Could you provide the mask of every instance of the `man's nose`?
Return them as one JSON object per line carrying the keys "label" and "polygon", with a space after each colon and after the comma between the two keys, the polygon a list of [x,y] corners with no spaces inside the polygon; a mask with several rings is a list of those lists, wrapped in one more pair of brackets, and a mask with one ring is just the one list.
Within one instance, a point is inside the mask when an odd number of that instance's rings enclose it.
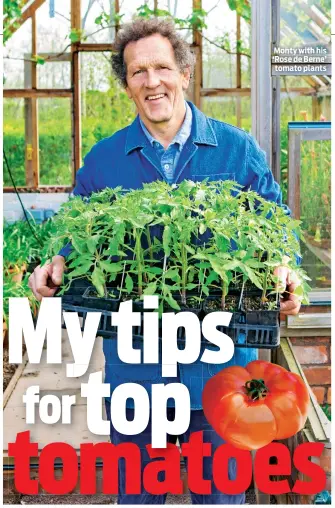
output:
{"label": "man's nose", "polygon": [[148,69],[146,77],[146,87],[151,89],[155,88],[160,85],[160,79],[159,75],[155,69]]}

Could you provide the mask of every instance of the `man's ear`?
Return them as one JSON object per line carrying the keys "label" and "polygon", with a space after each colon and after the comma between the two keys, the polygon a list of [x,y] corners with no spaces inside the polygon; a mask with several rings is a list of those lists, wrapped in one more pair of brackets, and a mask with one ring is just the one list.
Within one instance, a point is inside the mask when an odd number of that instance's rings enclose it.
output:
{"label": "man's ear", "polygon": [[190,67],[186,67],[183,72],[182,75],[182,86],[183,90],[187,90],[188,87],[190,82],[191,76],[191,74]]}
{"label": "man's ear", "polygon": [[129,99],[132,99],[132,95],[130,90],[128,86],[125,87],[125,88],[127,95]]}

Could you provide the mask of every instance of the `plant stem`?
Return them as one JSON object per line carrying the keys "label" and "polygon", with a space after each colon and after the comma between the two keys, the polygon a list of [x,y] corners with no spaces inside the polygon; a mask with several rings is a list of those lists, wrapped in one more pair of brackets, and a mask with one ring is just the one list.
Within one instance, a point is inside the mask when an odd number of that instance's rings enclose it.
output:
{"label": "plant stem", "polygon": [[182,245],[182,251],[181,249],[182,257],[182,302],[185,306],[186,304],[186,294],[187,274],[187,252],[184,245]]}
{"label": "plant stem", "polygon": [[126,261],[124,264],[122,275],[120,289],[119,295],[119,299],[121,298],[121,294],[124,281],[125,273],[126,265]]}
{"label": "plant stem", "polygon": [[269,273],[269,266],[266,266],[265,274],[264,278],[263,287],[262,297],[261,299],[263,303],[267,301],[266,295],[267,285],[267,281]]}
{"label": "plant stem", "polygon": [[146,229],[146,237],[147,239],[149,252],[150,260],[151,260],[155,259],[153,258],[152,243],[151,239],[149,226],[147,226]]}
{"label": "plant stem", "polygon": [[222,289],[221,306],[222,310],[226,309],[225,308],[225,304],[226,290],[226,286],[224,281],[222,281]]}
{"label": "plant stem", "polygon": [[136,237],[135,243],[136,257],[137,261],[138,281],[138,294],[142,296],[143,288],[143,275],[142,258],[141,237],[141,235],[138,235],[135,231],[135,239]]}

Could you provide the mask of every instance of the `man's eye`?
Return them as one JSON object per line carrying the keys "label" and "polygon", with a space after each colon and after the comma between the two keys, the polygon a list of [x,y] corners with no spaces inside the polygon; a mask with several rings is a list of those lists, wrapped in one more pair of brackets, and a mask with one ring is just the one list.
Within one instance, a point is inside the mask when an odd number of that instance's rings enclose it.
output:
{"label": "man's eye", "polygon": [[135,71],[133,75],[136,75],[141,73],[144,71],[141,69],[136,71]]}

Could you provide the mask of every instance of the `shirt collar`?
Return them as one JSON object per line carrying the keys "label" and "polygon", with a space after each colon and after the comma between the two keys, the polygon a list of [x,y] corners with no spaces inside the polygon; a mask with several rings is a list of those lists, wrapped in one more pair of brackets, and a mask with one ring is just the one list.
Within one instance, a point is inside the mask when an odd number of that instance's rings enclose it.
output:
{"label": "shirt collar", "polygon": [[[170,144],[171,145],[177,143],[179,146],[179,150],[181,150],[186,142],[191,133],[192,121],[192,111],[190,107],[185,100],[186,112],[185,117],[182,125],[173,139]],[[152,136],[141,119],[139,118],[140,123],[143,130],[151,145],[155,142],[162,144]]]}
{"label": "shirt collar", "polygon": [[[190,136],[193,143],[203,144],[211,146],[218,146],[218,142],[211,124],[211,120],[190,102],[186,104],[190,107],[192,114],[192,123]],[[135,149],[142,148],[147,145],[149,141],[141,126],[139,114],[133,122],[127,129],[127,135],[125,147],[125,152],[127,155]]]}

